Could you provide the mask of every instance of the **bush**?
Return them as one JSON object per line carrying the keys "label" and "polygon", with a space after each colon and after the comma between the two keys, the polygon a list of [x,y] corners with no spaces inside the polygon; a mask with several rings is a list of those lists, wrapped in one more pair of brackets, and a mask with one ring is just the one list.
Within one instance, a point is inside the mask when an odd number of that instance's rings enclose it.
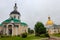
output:
{"label": "bush", "polygon": [[45,34],[46,37],[50,37],[48,33]]}
{"label": "bush", "polygon": [[45,37],[45,34],[41,34],[40,37]]}
{"label": "bush", "polygon": [[40,36],[40,34],[36,33],[35,32],[35,36]]}
{"label": "bush", "polygon": [[0,38],[4,38],[11,37],[11,35],[0,35]]}
{"label": "bush", "polygon": [[16,35],[19,37],[20,37],[20,35]]}
{"label": "bush", "polygon": [[23,33],[21,36],[23,37],[21,38],[26,38],[27,37],[27,33]]}
{"label": "bush", "polygon": [[1,35],[1,38],[10,37],[6,35],[5,35]]}

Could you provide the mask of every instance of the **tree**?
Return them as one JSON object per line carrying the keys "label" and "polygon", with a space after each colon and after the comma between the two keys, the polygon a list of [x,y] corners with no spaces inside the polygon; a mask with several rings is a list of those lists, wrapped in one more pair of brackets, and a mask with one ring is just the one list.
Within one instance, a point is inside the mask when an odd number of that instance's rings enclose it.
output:
{"label": "tree", "polygon": [[30,33],[33,34],[34,32],[34,30],[30,30]]}
{"label": "tree", "polygon": [[25,32],[26,33],[22,33],[21,36],[22,38],[26,38],[27,37],[27,33]]}
{"label": "tree", "polygon": [[33,30],[29,28],[28,29],[28,33],[30,34],[34,33],[34,30]]}
{"label": "tree", "polygon": [[46,28],[45,28],[43,23],[41,22],[37,22],[35,25],[35,29],[34,27],[35,31],[35,35],[38,36],[40,36],[42,34],[46,34]]}
{"label": "tree", "polygon": [[28,32],[29,34],[31,29],[29,28],[28,28]]}

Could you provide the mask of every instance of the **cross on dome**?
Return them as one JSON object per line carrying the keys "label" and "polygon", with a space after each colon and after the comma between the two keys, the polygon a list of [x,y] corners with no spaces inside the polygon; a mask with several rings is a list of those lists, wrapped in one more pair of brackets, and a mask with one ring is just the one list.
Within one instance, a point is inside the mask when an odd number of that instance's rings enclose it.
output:
{"label": "cross on dome", "polygon": [[17,3],[15,3],[14,10],[17,11]]}

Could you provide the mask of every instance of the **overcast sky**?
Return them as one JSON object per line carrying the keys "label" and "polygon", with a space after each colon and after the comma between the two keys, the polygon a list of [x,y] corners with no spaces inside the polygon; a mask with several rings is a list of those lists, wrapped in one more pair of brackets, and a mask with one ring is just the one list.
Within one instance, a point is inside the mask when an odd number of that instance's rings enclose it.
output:
{"label": "overcast sky", "polygon": [[13,10],[14,4],[16,1],[18,8],[19,13],[20,11],[21,17],[21,21],[27,23],[30,28],[33,29],[36,22],[39,21],[43,22],[45,24],[48,19],[47,19],[49,15],[55,24],[60,24],[60,0],[0,0],[0,23],[5,20],[9,18],[10,11],[11,13]]}

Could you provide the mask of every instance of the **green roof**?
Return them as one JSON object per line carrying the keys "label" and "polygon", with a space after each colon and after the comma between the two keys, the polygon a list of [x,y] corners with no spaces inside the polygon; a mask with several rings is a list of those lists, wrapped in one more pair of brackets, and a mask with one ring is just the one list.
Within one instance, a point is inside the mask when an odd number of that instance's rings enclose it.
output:
{"label": "green roof", "polygon": [[23,26],[27,26],[27,24],[23,22],[21,22],[22,27]]}
{"label": "green roof", "polygon": [[13,18],[9,19],[11,18],[8,19],[2,22],[5,23],[10,23],[12,21],[15,23],[20,23],[20,20]]}
{"label": "green roof", "polygon": [[1,27],[3,24],[0,24]]}
{"label": "green roof", "polygon": [[27,26],[27,24],[25,23],[20,21],[20,20],[14,18],[10,18],[6,20],[1,23],[10,23],[12,21],[15,23],[19,23],[23,26]]}
{"label": "green roof", "polygon": [[13,18],[14,23],[20,23],[20,20],[14,19]]}

